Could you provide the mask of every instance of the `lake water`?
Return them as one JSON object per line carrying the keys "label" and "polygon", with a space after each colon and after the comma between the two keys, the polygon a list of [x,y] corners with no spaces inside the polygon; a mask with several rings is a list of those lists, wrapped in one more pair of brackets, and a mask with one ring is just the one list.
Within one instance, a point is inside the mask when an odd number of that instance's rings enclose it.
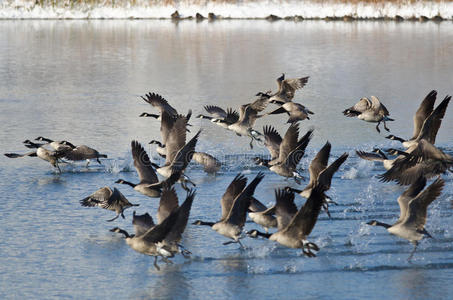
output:
{"label": "lake water", "polygon": [[[453,23],[339,22],[309,21],[304,22],[228,21],[208,23],[135,20],[61,21],[23,21],[0,20],[0,148],[2,152],[27,152],[21,142],[41,135],[91,146],[109,155],[101,167],[95,164],[87,170],[83,164],[62,166],[63,174],[57,174],[47,162],[34,158],[12,159],[0,156],[0,237],[0,298],[62,298],[91,299],[245,298],[380,299],[452,299],[453,251],[452,174],[443,175],[446,184],[442,194],[429,208],[426,228],[435,237],[421,242],[411,264],[407,259],[413,247],[407,241],[388,234],[384,229],[366,226],[368,220],[396,221],[399,211],[396,199],[405,189],[394,184],[381,184],[375,176],[385,171],[381,165],[359,160],[354,149],[370,150],[374,147],[397,147],[398,143],[384,139],[386,132],[377,133],[373,124],[344,117],[341,111],[364,96],[376,95],[386,105],[395,121],[388,124],[394,134],[410,137],[412,130],[412,117],[422,99],[432,89],[438,90],[438,102],[453,91]],[[132,210],[125,211],[126,218],[110,223],[104,222],[113,216],[112,212],[81,207],[78,201],[103,186],[117,186],[132,203],[141,203],[136,212],[156,214],[158,199],[150,199],[127,187],[114,184],[117,178],[138,181],[131,159],[130,143],[134,138],[144,143],[160,137],[158,120],[137,117],[143,111],[153,112],[153,108],[139,98],[147,92],[159,92],[182,113],[191,108],[197,116],[206,104],[237,107],[252,100],[257,91],[276,90],[275,79],[283,73],[290,77],[311,76],[307,85],[294,98],[316,113],[311,120],[300,122],[301,133],[313,126],[314,136],[300,165],[305,171],[316,152],[328,139],[332,144],[332,155],[337,157],[346,151],[351,155],[335,177],[329,195],[340,205],[331,207],[332,219],[322,213],[309,239],[321,247],[316,259],[304,257],[299,250],[283,248],[267,240],[244,239],[247,250],[240,250],[236,244],[222,246],[226,239],[208,228],[188,225],[182,242],[192,253],[191,259],[176,257],[171,266],[160,263],[161,271],[153,269],[153,258],[137,253],[127,246],[121,237],[108,231],[115,225],[132,232]],[[191,165],[187,173],[198,185],[190,219],[217,220],[220,216],[220,199],[226,187],[239,171],[251,179],[261,168],[253,166],[250,157],[268,152],[260,146],[250,151],[247,138],[240,138],[204,120],[192,119],[192,124],[203,129],[197,149],[208,152],[221,159],[224,165],[217,176],[205,175],[199,166]],[[256,197],[269,206],[274,202],[274,189],[293,183],[265,170],[266,176],[256,191]],[[452,154],[453,113],[450,106],[435,143]],[[286,118],[280,115],[258,119],[256,129],[271,123],[283,134]],[[177,185],[180,201],[186,193]],[[260,228],[249,221],[245,229]],[[152,155],[156,156],[153,146],[145,146]],[[299,206],[305,201],[301,198],[295,198]]]}

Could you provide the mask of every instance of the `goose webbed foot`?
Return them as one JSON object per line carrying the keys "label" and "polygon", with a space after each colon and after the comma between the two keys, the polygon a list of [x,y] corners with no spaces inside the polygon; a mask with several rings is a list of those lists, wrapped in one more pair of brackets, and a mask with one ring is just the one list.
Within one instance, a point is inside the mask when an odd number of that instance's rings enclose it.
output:
{"label": "goose webbed foot", "polygon": [[[114,218],[107,220],[107,222],[111,222],[117,219],[120,215],[120,214],[116,215]],[[123,217],[124,219],[124,216]]]}
{"label": "goose webbed foot", "polygon": [[323,208],[327,214],[329,218],[331,218],[331,214],[330,214],[328,205],[327,203],[323,203],[322,208],[323,206]]}
{"label": "goose webbed foot", "polygon": [[314,243],[306,241],[303,241],[303,245],[302,250],[304,254],[305,255],[309,257],[316,257],[316,254],[311,250],[318,251],[319,251],[319,247]]}
{"label": "goose webbed foot", "polygon": [[177,245],[179,249],[181,254],[182,254],[184,258],[190,258],[190,254],[193,254],[183,246],[179,244],[177,244]]}
{"label": "goose webbed foot", "polygon": [[329,204],[333,204],[338,206],[338,203],[332,200],[330,196],[326,195],[325,194],[326,199],[326,203]]}
{"label": "goose webbed foot", "polygon": [[162,257],[162,261],[163,261],[168,265],[169,264],[173,264],[173,262],[165,257]]}

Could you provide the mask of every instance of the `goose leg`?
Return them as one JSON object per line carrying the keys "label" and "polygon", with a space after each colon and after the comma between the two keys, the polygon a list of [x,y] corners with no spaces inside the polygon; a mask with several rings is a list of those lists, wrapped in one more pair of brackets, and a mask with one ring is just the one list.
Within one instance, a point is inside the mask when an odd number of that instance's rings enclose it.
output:
{"label": "goose leg", "polygon": [[109,220],[107,220],[107,222],[111,222],[117,219],[120,215],[121,214],[117,214],[116,217],[113,218]]}
{"label": "goose leg", "polygon": [[179,247],[180,252],[184,257],[185,258],[190,258],[190,254],[193,254],[183,246],[179,244],[176,245]]}
{"label": "goose leg", "polygon": [[96,158],[96,159],[98,163],[98,164],[102,165],[101,160],[100,162],[99,158]]}
{"label": "goose leg", "polygon": [[90,161],[91,160],[87,159],[87,163],[85,167],[88,168]]}
{"label": "goose leg", "polygon": [[387,122],[383,121],[384,127],[386,131],[391,131],[389,130],[391,129],[387,128],[386,123]]}
{"label": "goose leg", "polygon": [[[167,264],[173,264],[173,262],[165,257],[162,256],[162,261],[163,261]],[[157,257],[156,258],[157,260]]]}
{"label": "goose leg", "polygon": [[125,218],[125,217],[123,213],[124,212],[121,212],[121,216],[124,220]]}
{"label": "goose leg", "polygon": [[378,122],[377,126],[376,124],[376,129],[378,133],[380,133],[380,129],[379,128],[380,122]]}
{"label": "goose leg", "polygon": [[59,173],[61,173],[61,170],[58,164],[58,161],[57,163],[56,161],[55,166],[58,170]]}
{"label": "goose leg", "polygon": [[155,256],[154,261],[154,266],[159,272],[160,270],[160,268],[157,264],[157,256]]}
{"label": "goose leg", "polygon": [[411,260],[413,256],[415,253],[416,249],[418,245],[418,243],[415,243],[414,246],[414,248],[411,253],[407,260],[409,261],[407,262],[411,262]]}
{"label": "goose leg", "polygon": [[325,201],[322,205],[322,206],[327,214],[330,219],[331,217],[328,207],[328,205]]}
{"label": "goose leg", "polygon": [[253,149],[253,142],[254,140],[252,136],[249,146],[250,144],[250,149]]}

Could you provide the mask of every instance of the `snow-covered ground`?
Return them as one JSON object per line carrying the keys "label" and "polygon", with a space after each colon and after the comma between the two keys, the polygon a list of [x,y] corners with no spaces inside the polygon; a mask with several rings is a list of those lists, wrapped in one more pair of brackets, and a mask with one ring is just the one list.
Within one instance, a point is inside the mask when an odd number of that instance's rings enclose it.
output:
{"label": "snow-covered ground", "polygon": [[316,0],[239,0],[235,1],[229,0],[225,1],[219,0],[214,1],[202,0],[165,0],[159,1],[139,0],[131,1],[118,0],[114,1],[88,0],[77,1],[73,0],[57,1],[44,1],[44,5],[34,4],[40,1],[26,0],[0,0],[0,18],[6,19],[29,18],[63,18],[90,19],[111,18],[115,19],[134,18],[169,18],[176,9],[182,17],[195,16],[196,12],[206,16],[211,12],[222,17],[237,18],[264,18],[272,14],[280,17],[299,16],[306,18],[317,18],[349,16],[355,18],[394,18],[398,16],[405,18],[418,18],[422,16],[429,18],[437,16],[451,20],[453,16],[453,1],[390,1],[374,2],[335,0],[324,1]]}

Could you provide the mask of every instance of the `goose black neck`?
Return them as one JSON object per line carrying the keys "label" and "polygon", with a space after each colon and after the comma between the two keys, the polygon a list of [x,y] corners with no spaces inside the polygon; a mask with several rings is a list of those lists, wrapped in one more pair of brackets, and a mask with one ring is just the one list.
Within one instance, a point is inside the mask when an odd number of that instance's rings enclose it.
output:
{"label": "goose black neck", "polygon": [[132,187],[133,188],[137,185],[128,181],[123,180],[120,182],[118,183],[125,184],[126,184]]}
{"label": "goose black neck", "polygon": [[269,239],[269,237],[273,234],[269,233],[264,233],[257,230],[256,231],[256,235],[259,236]]}
{"label": "goose black neck", "polygon": [[197,220],[199,221],[197,221],[193,224],[198,225],[208,226],[212,227],[215,223],[216,222],[208,222]]}
{"label": "goose black neck", "polygon": [[124,230],[119,228],[114,228],[116,229],[112,229],[111,231],[123,234],[125,238],[129,238],[132,236],[130,235],[129,235],[127,231]]}
{"label": "goose black neck", "polygon": [[39,140],[44,141],[50,143],[54,142],[53,141],[53,140],[47,138],[43,138],[43,137]]}
{"label": "goose black neck", "polygon": [[[391,225],[381,222],[377,221],[372,221],[367,224],[374,226],[379,226],[383,227],[387,229],[391,227]],[[370,224],[371,223],[373,224]]]}

